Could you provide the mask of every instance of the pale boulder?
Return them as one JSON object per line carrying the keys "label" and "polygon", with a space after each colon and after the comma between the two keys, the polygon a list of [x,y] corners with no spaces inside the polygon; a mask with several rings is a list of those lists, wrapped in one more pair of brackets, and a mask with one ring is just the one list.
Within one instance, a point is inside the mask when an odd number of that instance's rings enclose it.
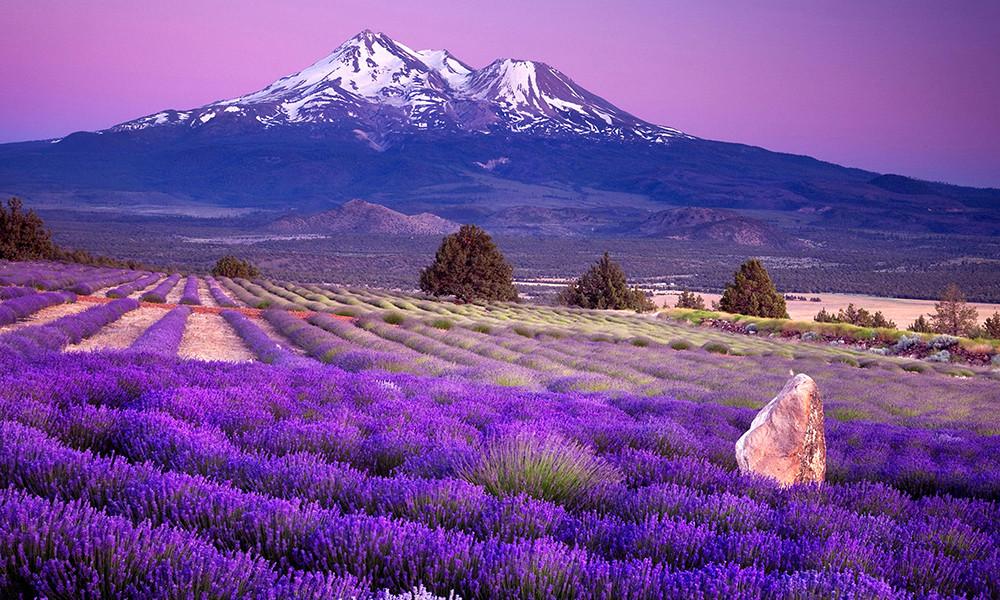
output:
{"label": "pale boulder", "polygon": [[818,388],[808,375],[800,374],[789,380],[779,394],[760,410],[754,419],[749,430],[736,442],[736,458],[740,471],[744,473],[755,473],[776,479],[782,486],[805,482],[822,483],[825,477],[826,465],[826,450],[823,407]]}

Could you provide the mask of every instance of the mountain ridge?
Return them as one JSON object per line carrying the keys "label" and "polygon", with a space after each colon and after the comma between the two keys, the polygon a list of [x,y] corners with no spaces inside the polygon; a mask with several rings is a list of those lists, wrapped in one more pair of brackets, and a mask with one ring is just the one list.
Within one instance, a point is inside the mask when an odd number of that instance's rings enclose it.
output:
{"label": "mountain ridge", "polygon": [[[702,139],[639,119],[575,83],[557,69],[539,62],[500,58],[476,70],[444,50],[413,50],[387,36],[366,31],[345,42],[324,58],[257,91],[187,111],[165,110],[98,132],[76,132],[58,140],[0,145],[0,189],[57,207],[100,206],[128,211],[134,203],[197,205],[306,214],[323,212],[356,198],[405,213],[429,212],[455,222],[484,222],[495,228],[541,235],[642,235],[639,225],[650,213],[680,207],[727,210],[757,221],[713,226],[717,234],[752,241],[773,238],[758,225],[795,238],[854,229],[905,235],[1000,235],[1000,190],[967,188],[840,166],[806,156],[776,152],[752,146]],[[125,204],[112,199],[126,196],[136,200]]]}
{"label": "mountain ridge", "polygon": [[276,220],[268,227],[272,230],[287,233],[339,233],[405,235],[413,236],[422,235],[443,235],[455,232],[459,229],[459,225],[430,213],[407,215],[381,205],[354,199],[337,208],[309,215],[289,215]]}
{"label": "mountain ridge", "polygon": [[364,30],[318,61],[259,90],[230,99],[216,101],[194,109],[162,111],[116,125],[108,130],[119,132],[166,126],[202,127],[220,121],[237,121],[266,128],[292,124],[352,123],[369,139],[383,139],[387,130],[394,133],[424,130],[454,130],[484,133],[529,131],[549,135],[580,135],[657,143],[686,135],[672,128],[647,123],[583,88],[551,66],[538,61],[504,58],[497,59],[480,69],[473,69],[446,50],[414,50],[382,33]]}

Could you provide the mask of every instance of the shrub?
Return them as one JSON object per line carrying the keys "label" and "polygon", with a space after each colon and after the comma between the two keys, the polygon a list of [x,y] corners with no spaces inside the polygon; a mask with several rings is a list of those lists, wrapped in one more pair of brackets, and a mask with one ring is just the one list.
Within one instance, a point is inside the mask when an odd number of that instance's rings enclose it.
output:
{"label": "shrub", "polygon": [[922,338],[918,336],[914,336],[904,335],[898,339],[896,343],[892,348],[892,353],[897,354],[901,354],[911,350],[919,346],[922,342]]}
{"label": "shrub", "polygon": [[564,289],[559,295],[559,302],[565,305],[593,309],[609,309],[632,310],[639,312],[653,310],[655,306],[645,293],[635,287],[629,288],[625,274],[620,265],[611,259],[606,251],[601,258],[584,274]]}
{"label": "shrub", "polygon": [[635,337],[630,340],[630,342],[633,346],[642,347],[648,347],[651,342],[648,338],[642,337]]}
{"label": "shrub", "polygon": [[490,301],[516,301],[518,296],[512,280],[513,270],[487,233],[475,225],[463,225],[458,232],[445,237],[436,253],[434,262],[421,272],[419,284],[422,291],[437,296],[454,296],[459,302]]}
{"label": "shrub", "polygon": [[832,363],[843,364],[854,367],[859,367],[859,362],[855,358],[846,356],[838,356],[831,361]]}
{"label": "shrub", "polygon": [[478,333],[485,334],[489,334],[493,331],[490,326],[485,324],[477,324],[471,327],[471,331]]}
{"label": "shrub", "polygon": [[692,343],[686,340],[678,339],[669,342],[670,347],[675,350],[687,350],[693,347]]}
{"label": "shrub", "polygon": [[939,335],[932,338],[929,343],[932,348],[940,350],[950,348],[958,345],[960,340],[958,338],[948,335]]}
{"label": "shrub", "polygon": [[434,328],[444,330],[449,330],[453,327],[453,323],[447,319],[436,319],[431,322],[431,326]]}
{"label": "shrub", "polygon": [[734,281],[727,286],[719,303],[719,309],[726,312],[754,316],[788,319],[788,315],[784,298],[777,291],[762,263],[757,259],[752,259],[743,263],[734,275]]}
{"label": "shrub", "polygon": [[923,373],[927,371],[928,367],[924,364],[917,362],[909,362],[911,363],[906,363],[900,366],[903,370],[908,372]]}
{"label": "shrub", "polygon": [[947,350],[941,350],[938,352],[930,355],[926,357],[926,361],[941,363],[946,363],[950,362],[951,358],[951,353]]}
{"label": "shrub", "polygon": [[382,319],[385,323],[393,325],[397,325],[402,324],[405,320],[405,316],[398,312],[388,312],[383,315]]}
{"label": "shrub", "polygon": [[719,342],[712,341],[704,343],[701,347],[702,350],[712,353],[723,354],[729,354],[732,352],[730,347],[726,344]]}
{"label": "shrub", "polygon": [[706,310],[706,305],[702,296],[686,291],[682,291],[677,300],[675,307],[678,308],[682,308],[700,310]]}
{"label": "shrub", "polygon": [[335,310],[333,314],[340,316],[352,317],[357,317],[359,313],[354,309],[345,307],[343,308],[339,308]]}
{"label": "shrub", "polygon": [[261,274],[258,268],[246,260],[243,260],[231,255],[226,255],[219,259],[216,263],[211,272],[213,276],[235,278],[252,279],[260,277]]}
{"label": "shrub", "polygon": [[553,433],[522,432],[498,439],[485,448],[478,462],[460,467],[459,476],[474,484],[483,486],[490,493],[499,496],[515,496],[521,494],[562,504],[571,504],[580,499],[583,494],[599,486],[620,480],[620,475],[602,459],[594,455],[592,451],[576,442]]}

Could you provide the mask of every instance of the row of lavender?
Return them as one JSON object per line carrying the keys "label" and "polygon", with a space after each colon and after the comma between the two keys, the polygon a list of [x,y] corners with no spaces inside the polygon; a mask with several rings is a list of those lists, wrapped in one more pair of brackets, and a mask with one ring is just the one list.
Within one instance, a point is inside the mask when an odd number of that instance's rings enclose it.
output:
{"label": "row of lavender", "polygon": [[135,271],[97,267],[67,263],[41,262],[0,262],[0,286],[23,286],[46,290],[63,290],[85,295],[90,295],[101,289],[126,283],[140,277],[143,273]]}
{"label": "row of lavender", "polygon": [[[441,596],[455,590],[464,597],[658,598],[663,597],[996,597],[1000,590],[997,440],[959,431],[931,431],[837,422],[829,430],[830,465],[845,483],[782,490],[766,481],[737,475],[732,468],[732,444],[753,418],[752,410],[645,397],[520,391],[475,385],[465,381],[368,372],[353,374],[331,367],[192,363],[128,353],[45,355],[26,361],[7,354],[0,371],[0,487],[13,486],[0,497],[0,522],[20,524],[0,529],[0,592],[78,597],[91,585],[140,594],[147,582],[182,583],[223,595],[257,595],[269,585],[277,597],[367,596],[377,590],[405,591],[423,584]],[[896,484],[922,479],[924,487],[916,497],[870,479],[893,475],[869,471],[869,453],[882,445],[901,453]],[[966,481],[965,499],[942,494],[935,481]],[[32,543],[25,531],[43,532],[49,543]],[[234,575],[237,566],[248,570],[244,583]],[[164,549],[144,540],[163,540]]]}

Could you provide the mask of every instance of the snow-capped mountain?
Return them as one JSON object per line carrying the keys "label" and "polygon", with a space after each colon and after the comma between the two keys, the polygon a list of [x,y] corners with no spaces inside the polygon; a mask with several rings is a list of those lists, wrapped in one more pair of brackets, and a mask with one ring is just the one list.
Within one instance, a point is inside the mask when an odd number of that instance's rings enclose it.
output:
{"label": "snow-capped mountain", "polygon": [[659,143],[685,135],[674,129],[644,122],[583,88],[556,69],[542,63],[523,60],[501,59],[475,70],[444,50],[415,51],[383,34],[365,30],[340,46],[325,58],[258,91],[186,111],[167,110],[113,127],[112,131],[131,131],[163,126],[209,127],[224,122],[268,128],[288,124],[331,124],[352,128],[358,136],[374,141],[390,133],[426,130],[453,130],[475,132],[531,132],[548,135],[578,135]]}

